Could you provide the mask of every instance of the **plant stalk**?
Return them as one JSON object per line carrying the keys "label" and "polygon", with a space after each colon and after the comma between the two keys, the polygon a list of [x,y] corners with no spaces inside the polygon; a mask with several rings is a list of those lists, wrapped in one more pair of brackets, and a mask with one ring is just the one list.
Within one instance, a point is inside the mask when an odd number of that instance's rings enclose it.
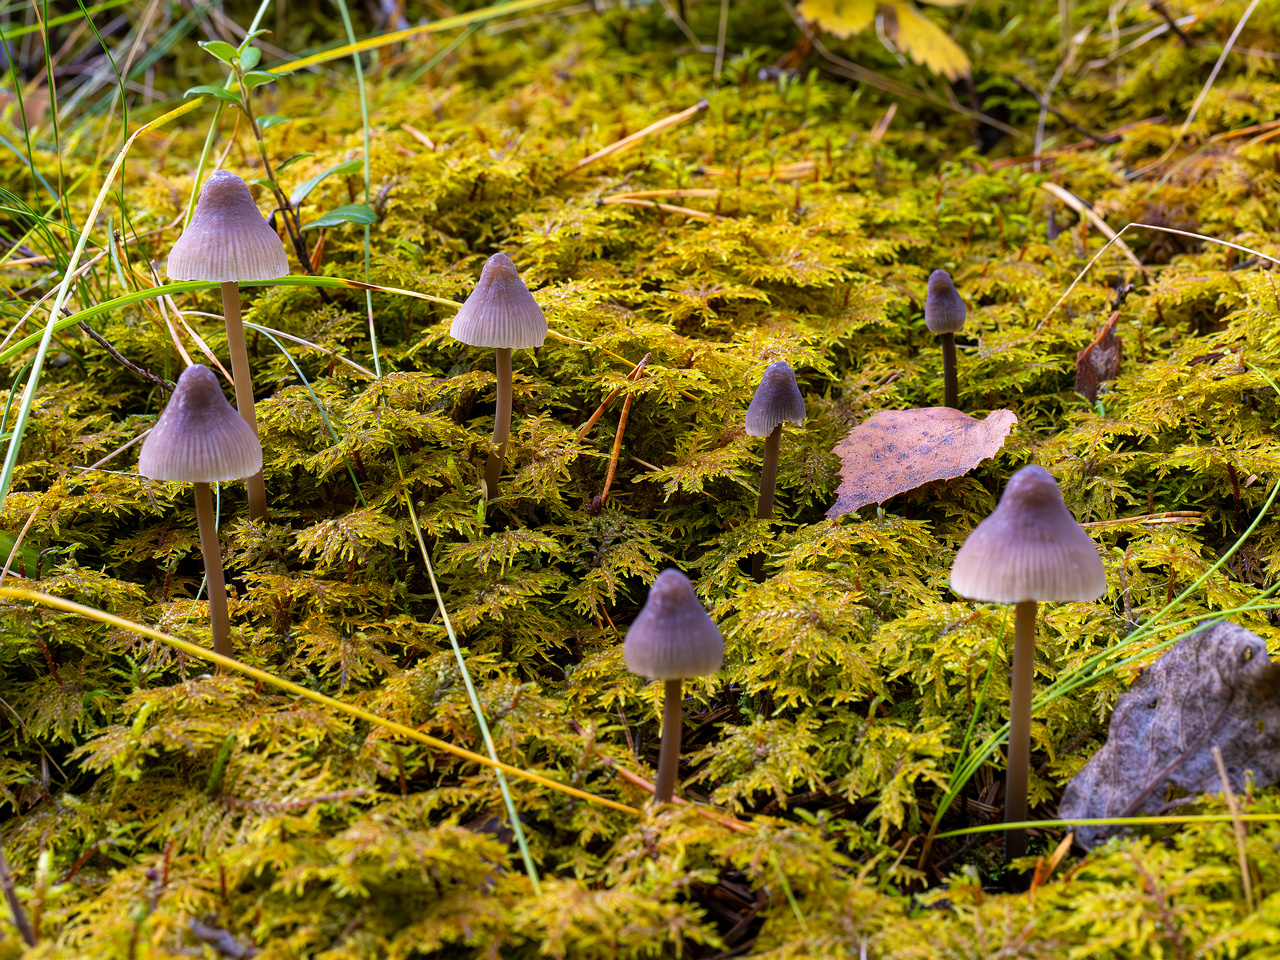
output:
{"label": "plant stalk", "polygon": [[944,333],[939,335],[943,358],[944,388],[944,405],[958,410],[956,364],[955,337],[954,333]]}
{"label": "plant stalk", "polygon": [[[1027,821],[1030,741],[1035,651],[1035,636],[1037,605],[1036,601],[1023,601],[1016,604],[1016,620],[1012,669],[1009,746],[1005,798],[1005,822]],[[1027,844],[1026,831],[1021,829],[1005,831],[1005,862],[1025,855]]]}
{"label": "plant stalk", "polygon": [[512,348],[496,348],[497,398],[493,436],[494,449],[490,451],[485,473],[486,500],[497,496],[510,432],[512,401]]}
{"label": "plant stalk", "polygon": [[194,486],[194,496],[201,546],[205,568],[209,600],[214,652],[231,658],[233,654],[229,638],[229,620],[226,591],[219,540],[209,483],[196,482]]}
{"label": "plant stalk", "polygon": [[[237,409],[241,416],[258,436],[253,388],[241,315],[238,282],[231,281],[221,283],[223,308],[233,375]],[[264,519],[268,513],[263,471],[261,470],[246,480],[248,492],[250,516],[254,519]]]}
{"label": "plant stalk", "polygon": [[[773,503],[779,460],[780,441],[782,425],[780,422],[766,439],[762,460],[762,469],[759,495],[757,505],[757,518],[767,520],[773,518]],[[752,555],[752,576],[756,583],[764,583],[763,567],[764,555],[761,551]]]}
{"label": "plant stalk", "polygon": [[660,803],[671,802],[677,777],[681,747],[682,709],[682,679],[665,680],[662,734],[658,770],[654,793],[655,800]]}

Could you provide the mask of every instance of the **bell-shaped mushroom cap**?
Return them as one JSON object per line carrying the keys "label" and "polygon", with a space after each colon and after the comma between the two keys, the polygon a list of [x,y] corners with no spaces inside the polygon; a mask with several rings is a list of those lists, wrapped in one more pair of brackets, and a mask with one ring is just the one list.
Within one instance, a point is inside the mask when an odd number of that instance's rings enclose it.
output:
{"label": "bell-shaped mushroom cap", "polygon": [[801,423],[806,417],[806,409],[792,368],[784,361],[778,361],[767,367],[746,413],[745,426],[747,434],[754,436],[769,436],[782,421]]}
{"label": "bell-shaped mushroom cap", "polygon": [[1041,466],[1029,465],[1018,470],[1010,479],[995,510],[974,529],[956,555],[951,571],[951,587],[958,595],[977,600],[1002,603],[1030,601],[1083,601],[1098,598],[1106,589],[1105,572],[1096,546],[1067,508],[1055,479]]}
{"label": "bell-shaped mushroom cap", "polygon": [[268,280],[288,275],[289,267],[282,242],[257,208],[244,181],[236,175],[223,169],[212,174],[204,186],[190,222],[171,250],[166,267],[167,276],[175,280],[194,280],[223,282]]}
{"label": "bell-shaped mushroom cap", "polygon": [[723,660],[723,640],[720,632],[699,600],[689,579],[678,570],[668,569],[660,573],[651,587],[645,605],[628,630],[624,643],[624,658],[627,666],[633,673],[649,678],[670,680],[709,675],[719,668]]}
{"label": "bell-shaped mushroom cap", "polygon": [[547,323],[541,310],[510,259],[505,254],[499,253],[489,258],[474,289],[456,315],[451,325],[450,334],[454,339],[473,346],[517,349],[541,347],[547,334]]}
{"label": "bell-shaped mushroom cap", "polygon": [[262,469],[262,453],[259,441],[253,430],[227,401],[214,373],[207,366],[195,364],[183,371],[167,405],[144,442],[138,462],[139,473],[152,479],[204,483],[250,477]]}
{"label": "bell-shaped mushroom cap", "polygon": [[935,334],[955,333],[963,328],[966,317],[966,307],[954,285],[951,276],[946,271],[939,269],[932,272],[929,278],[927,295],[924,311],[926,325],[929,331]]}

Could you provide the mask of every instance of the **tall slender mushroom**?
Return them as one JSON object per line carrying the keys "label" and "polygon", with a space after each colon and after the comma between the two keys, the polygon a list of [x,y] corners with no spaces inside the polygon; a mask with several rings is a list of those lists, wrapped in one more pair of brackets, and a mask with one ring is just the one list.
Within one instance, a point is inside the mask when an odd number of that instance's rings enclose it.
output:
{"label": "tall slender mushroom", "polygon": [[[1005,802],[1005,822],[1019,822],[1027,819],[1031,710],[1033,692],[1037,601],[1085,601],[1095,599],[1106,590],[1105,572],[1096,546],[1067,508],[1055,479],[1043,467],[1031,465],[1019,469],[1010,479],[995,510],[971,532],[954,559],[950,579],[954,593],[980,601],[1016,604],[1016,621],[1011,684],[1010,727]],[[1027,839],[1024,829],[1005,831],[1005,860],[1025,855]]]}
{"label": "tall slender mushroom", "polygon": [[682,717],[682,679],[708,675],[715,672],[723,662],[723,638],[697,596],[689,579],[677,569],[666,569],[655,579],[643,608],[628,630],[624,642],[624,658],[629,670],[643,677],[663,680],[665,684],[662,733],[655,797],[658,802],[669,802],[672,798],[679,765]]}
{"label": "tall slender mushroom", "polygon": [[948,272],[940,269],[932,272],[929,278],[924,312],[926,325],[929,331],[938,335],[943,355],[944,375],[944,405],[959,410],[956,368],[955,334],[963,328],[966,318],[966,307],[954,285]]}
{"label": "tall slender mushroom", "polygon": [[[773,501],[778,467],[782,422],[802,423],[806,417],[805,405],[792,368],[784,361],[778,361],[767,367],[746,413],[745,428],[748,435],[767,438],[762,459],[761,482],[757,505],[757,518],[769,520],[773,515]],[[763,582],[763,553],[755,553],[752,558],[752,574],[755,582]]]}
{"label": "tall slender mushroom", "polygon": [[209,483],[244,478],[262,470],[261,443],[247,422],[227,403],[215,374],[207,366],[196,364],[184,370],[164,410],[144,442],[138,461],[139,473],[152,479],[193,483],[198,525],[208,587],[214,651],[231,657],[226,591],[219,543]]}
{"label": "tall slender mushroom", "polygon": [[[289,274],[289,267],[282,242],[260,213],[244,181],[233,173],[223,170],[214,172],[204,186],[190,222],[171,250],[165,270],[171,279],[220,282],[237,409],[256,436],[258,432],[252,383],[240,309],[239,282],[275,279]],[[267,504],[264,480],[260,469],[247,480],[250,515],[256,520],[266,517]]]}
{"label": "tall slender mushroom", "polygon": [[480,280],[451,323],[450,334],[453,338],[469,345],[494,348],[496,355],[497,396],[492,448],[486,465],[484,484],[486,500],[497,496],[510,430],[512,395],[512,349],[541,347],[547,333],[547,324],[543,313],[508,256],[500,252],[490,257],[483,267]]}

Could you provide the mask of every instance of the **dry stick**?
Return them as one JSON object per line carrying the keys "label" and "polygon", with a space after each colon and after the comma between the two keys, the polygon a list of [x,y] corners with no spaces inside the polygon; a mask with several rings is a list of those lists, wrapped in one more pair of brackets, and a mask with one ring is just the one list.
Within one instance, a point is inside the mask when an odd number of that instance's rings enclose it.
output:
{"label": "dry stick", "polygon": [[209,484],[196,482],[194,486],[194,497],[200,540],[206,575],[209,600],[214,652],[232,658],[233,654],[229,638],[229,619],[226,591],[219,540]]}
{"label": "dry stick", "polygon": [[168,392],[172,392],[176,388],[174,384],[156,375],[147,369],[140,367],[127,359],[107,340],[83,321],[79,321],[78,326],[82,332],[88,336],[104,348],[110,356],[131,372],[145,381]]}
{"label": "dry stick", "polygon": [[677,113],[661,119],[637,132],[621,139],[603,148],[580,161],[567,172],[571,173],[581,169],[598,160],[626,150],[636,145],[648,136],[656,134],[679,124],[699,114],[708,108],[708,101],[704,98],[695,105]]}
{"label": "dry stick", "polygon": [[1055,107],[1033,87],[1015,76],[1014,81],[1018,86],[1035,99],[1042,108],[1055,116],[1071,129],[1083,136],[1100,144],[1109,145],[1121,142],[1122,136],[1118,134],[1103,134],[1092,131],[1084,127],[1069,117],[1059,109]]}
{"label": "dry stick", "polygon": [[939,335],[939,339],[943,358],[944,390],[944,406],[959,410],[956,365],[955,337],[953,333],[944,333]]}
{"label": "dry stick", "polygon": [[1246,851],[1246,827],[1240,819],[1240,812],[1228,778],[1227,772],[1219,747],[1214,744],[1212,752],[1222,785],[1224,798],[1231,816],[1236,841],[1239,866],[1241,871],[1243,891],[1248,911],[1251,915],[1255,910],[1252,887],[1252,879]]}
{"label": "dry stick", "polygon": [[15,882],[8,862],[2,847],[0,847],[0,887],[9,906],[13,919],[14,924],[27,946],[32,947],[37,946],[37,938],[15,889]]}
{"label": "dry stick", "polygon": [[609,466],[600,499],[601,508],[603,507],[609,493],[620,456],[620,450],[632,400],[634,394],[628,393],[624,400],[618,427],[616,433]]}
{"label": "dry stick", "polygon": [[[1035,651],[1036,601],[1023,601],[1016,604],[1016,620],[1012,672],[1009,743],[1005,798],[1005,822],[1021,822],[1027,820],[1031,714]],[[1005,862],[1025,855],[1028,835],[1024,829],[1005,831]]]}
{"label": "dry stick", "polygon": [[[237,409],[241,416],[258,436],[253,389],[241,316],[238,281],[221,282],[221,290],[228,344],[232,367]],[[259,471],[247,480],[250,517],[254,519],[264,519],[268,513],[263,471]],[[219,577],[221,577],[221,565],[219,561]]]}
{"label": "dry stick", "polygon": [[[592,415],[580,429],[576,441],[582,441],[594,425],[601,417],[623,387],[619,386],[610,392]],[[625,379],[633,383],[652,357],[651,353],[646,353],[639,363],[635,365]]]}
{"label": "dry stick", "polygon": [[[760,490],[757,505],[757,518],[765,521],[773,518],[773,502],[779,461],[780,439],[783,424],[779,423],[767,437],[763,454]],[[755,582],[760,583],[764,582],[763,568],[764,556],[763,552],[758,552],[752,555],[752,576]]]}
{"label": "dry stick", "polygon": [[671,802],[677,777],[681,744],[682,706],[682,679],[668,679],[664,685],[664,698],[663,721],[658,772],[654,790],[655,800],[660,803]]}
{"label": "dry stick", "polygon": [[512,348],[496,348],[496,360],[497,392],[493,438],[493,445],[486,464],[485,479],[485,498],[490,499],[498,495],[499,484],[509,439],[512,405]]}

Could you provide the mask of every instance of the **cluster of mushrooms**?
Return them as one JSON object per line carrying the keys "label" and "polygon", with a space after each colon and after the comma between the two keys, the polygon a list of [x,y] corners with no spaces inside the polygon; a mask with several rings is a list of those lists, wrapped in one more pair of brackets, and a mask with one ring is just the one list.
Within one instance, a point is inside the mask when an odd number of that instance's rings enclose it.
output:
{"label": "cluster of mushrooms", "polygon": [[[231,656],[226,592],[210,483],[247,479],[251,518],[262,519],[268,510],[247,354],[240,315],[239,282],[274,280],[289,272],[283,246],[258,209],[242,179],[220,170],[206,182],[191,222],[172,250],[166,268],[170,278],[220,283],[238,408],[229,406],[215,373],[203,365],[188,366],[142,448],[138,471],[152,479],[193,483],[216,653]],[[972,600],[1016,604],[1005,819],[1011,823],[1026,820],[1037,603],[1094,600],[1106,590],[1105,573],[1096,547],[1065,505],[1055,480],[1044,468],[1030,464],[1012,475],[995,510],[970,534],[956,556],[950,576],[953,592]],[[623,658],[632,673],[664,682],[662,735],[654,798],[670,802],[678,778],[684,680],[716,673],[725,656],[722,636],[683,572],[667,568],[652,583],[645,605],[626,633]],[[452,322],[451,335],[460,342],[496,350],[497,398],[493,439],[482,483],[485,498],[497,496],[510,432],[512,389],[512,350],[540,347],[548,331],[544,315],[509,258],[499,252],[486,261],[477,285]],[[746,434],[765,438],[757,519],[771,521],[783,423],[803,423],[807,411],[792,368],[783,360],[768,365],[745,415]],[[966,308],[948,273],[936,269],[929,278],[925,315],[927,328],[940,336],[944,360],[945,405],[956,407],[955,334],[965,324]],[[1025,830],[1006,830],[1006,858],[1021,856],[1027,847]],[[763,582],[764,554],[755,553],[751,562],[753,580]]]}

